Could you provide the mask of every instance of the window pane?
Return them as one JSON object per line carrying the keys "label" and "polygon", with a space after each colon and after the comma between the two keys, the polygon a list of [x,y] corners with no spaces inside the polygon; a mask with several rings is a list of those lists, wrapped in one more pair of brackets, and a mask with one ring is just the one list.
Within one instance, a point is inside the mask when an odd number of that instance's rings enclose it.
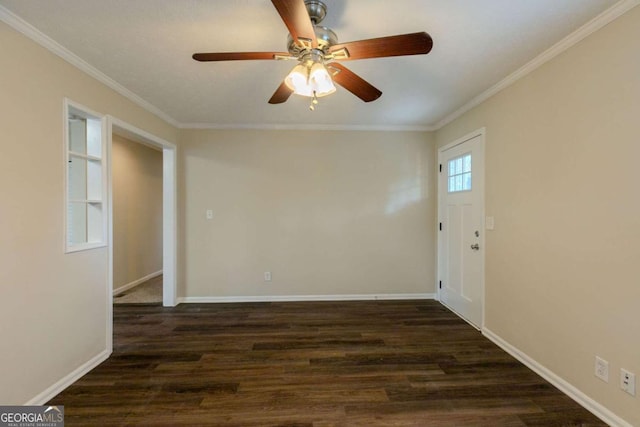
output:
{"label": "window pane", "polygon": [[471,155],[469,154],[463,158],[463,172],[471,172]]}
{"label": "window pane", "polygon": [[471,172],[472,164],[472,158],[470,153],[469,153],[462,156],[449,160],[448,167],[448,192],[470,191],[472,187],[472,177]]}
{"label": "window pane", "polygon": [[68,196],[70,200],[86,200],[87,190],[86,186],[87,182],[87,161],[84,159],[71,156],[68,160]]}
{"label": "window pane", "polygon": [[102,166],[100,161],[91,160],[87,162],[87,194],[86,198],[89,200],[102,200]]}
{"label": "window pane", "polygon": [[471,190],[472,186],[471,185],[471,181],[472,177],[471,173],[466,173],[462,175],[463,177],[463,190]]}
{"label": "window pane", "polygon": [[86,242],[98,242],[102,241],[103,226],[102,222],[103,218],[102,209],[102,203],[89,203],[87,206],[87,223],[86,230],[87,228]]}
{"label": "window pane", "polygon": [[69,151],[81,154],[86,154],[86,123],[85,119],[74,116],[71,116],[68,121],[69,139]]}
{"label": "window pane", "polygon": [[86,203],[78,202],[69,203],[67,215],[68,227],[68,244],[73,245],[84,243],[87,241],[87,207]]}
{"label": "window pane", "polygon": [[102,157],[102,130],[101,121],[96,119],[86,119],[86,136],[87,154],[98,158]]}
{"label": "window pane", "polygon": [[456,176],[455,177],[455,191],[460,191],[463,189],[462,182],[462,175],[458,175]]}

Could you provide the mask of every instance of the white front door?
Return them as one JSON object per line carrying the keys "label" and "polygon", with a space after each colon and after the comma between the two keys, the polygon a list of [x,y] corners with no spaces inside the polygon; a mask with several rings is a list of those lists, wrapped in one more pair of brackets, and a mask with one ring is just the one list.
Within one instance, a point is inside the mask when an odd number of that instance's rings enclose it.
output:
{"label": "white front door", "polygon": [[467,321],[479,328],[483,323],[484,286],[484,131],[479,131],[443,147],[439,152],[439,232],[438,245],[439,297],[441,302]]}

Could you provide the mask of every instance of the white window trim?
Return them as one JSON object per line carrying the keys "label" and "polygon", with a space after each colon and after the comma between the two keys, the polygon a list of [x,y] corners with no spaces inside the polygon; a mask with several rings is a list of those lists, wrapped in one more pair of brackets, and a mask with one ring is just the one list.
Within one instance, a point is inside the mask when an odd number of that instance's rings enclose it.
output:
{"label": "white window trim", "polygon": [[[107,237],[107,229],[108,219],[107,211],[108,207],[107,186],[107,119],[105,115],[96,112],[80,104],[70,100],[64,97],[63,102],[63,163],[64,167],[63,200],[63,243],[64,253],[71,253],[104,247],[108,246]],[[101,200],[97,201],[101,204],[102,210],[101,224],[102,228],[101,236],[99,241],[70,245],[68,241],[68,207],[70,202],[68,186],[69,184],[69,176],[68,159],[70,155],[88,159],[98,159],[94,156],[86,155],[79,155],[69,150],[69,138],[68,117],[71,109],[76,110],[84,115],[101,120],[101,179],[102,195]]]}

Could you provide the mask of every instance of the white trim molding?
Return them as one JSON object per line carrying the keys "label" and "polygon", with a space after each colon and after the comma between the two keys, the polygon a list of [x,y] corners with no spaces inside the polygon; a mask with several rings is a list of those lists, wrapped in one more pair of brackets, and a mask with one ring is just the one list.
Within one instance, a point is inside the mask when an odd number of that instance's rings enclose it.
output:
{"label": "white trim molding", "polygon": [[147,281],[163,274],[163,270],[159,270],[159,271],[152,273],[133,281],[113,290],[113,296],[118,295]]}
{"label": "white trim molding", "polygon": [[179,128],[184,129],[211,130],[283,130],[306,131],[316,131],[320,130],[331,131],[368,131],[391,132],[429,132],[437,130],[434,126],[388,125],[346,125],[318,124],[244,124],[238,123],[226,124],[204,123],[182,123]]}
{"label": "white trim molding", "polygon": [[435,300],[436,294],[432,293],[425,293],[423,294],[356,294],[334,295],[318,295],[268,296],[250,296],[202,297],[184,297],[178,299],[178,303],[234,303],[257,302],[292,302],[315,301],[360,301],[383,300]]}
{"label": "white trim molding", "polygon": [[76,381],[96,367],[110,356],[111,352],[110,350],[105,349],[85,363],[80,366],[45,390],[25,403],[24,404],[25,406],[38,405],[43,405],[68,387]]}
{"label": "white trim molding", "polygon": [[[109,153],[111,148],[113,133],[123,135],[130,140],[163,151],[163,157],[163,256],[163,306],[176,306],[177,236],[177,168],[176,145],[147,132],[113,116],[108,116],[110,134],[108,140]],[[112,203],[110,203],[108,218],[109,224],[109,279],[109,293],[113,294],[113,214]],[[109,197],[112,198],[112,171],[109,167]],[[107,310],[111,313],[113,303],[109,297]]]}
{"label": "white trim molding", "polygon": [[458,109],[435,124],[432,128],[438,130],[461,116],[468,111],[479,105],[504,89],[515,83],[576,44],[640,4],[640,0],[621,0],[613,6],[594,18],[572,33],[502,80],[477,96]]}
{"label": "white trim molding", "polygon": [[99,81],[147,111],[155,115],[175,127],[180,127],[180,124],[170,116],[103,73],[46,35],[30,24],[4,7],[0,5],[0,19],[16,30],[85,73]]}
{"label": "white trim molding", "polygon": [[512,356],[521,362],[543,378],[610,426],[617,427],[633,427],[632,425],[584,393],[564,379],[535,360],[528,355],[506,341],[486,327],[483,327],[482,332],[486,337]]}

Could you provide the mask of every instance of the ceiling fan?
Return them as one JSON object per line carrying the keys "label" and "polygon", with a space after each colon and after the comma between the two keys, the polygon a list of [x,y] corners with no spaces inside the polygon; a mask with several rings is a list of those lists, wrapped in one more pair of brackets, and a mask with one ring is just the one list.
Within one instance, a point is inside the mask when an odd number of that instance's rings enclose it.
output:
{"label": "ceiling fan", "polygon": [[273,4],[290,32],[288,39],[288,52],[237,52],[195,53],[192,58],[199,61],[266,60],[294,60],[299,62],[287,76],[269,100],[269,104],[278,104],[286,102],[293,93],[312,98],[311,111],[318,102],[318,98],[336,92],[334,82],[346,89],[365,102],[370,102],[379,98],[383,93],[337,61],[423,54],[429,53],[433,45],[432,39],[426,32],[422,32],[384,37],[344,43],[339,43],[336,35],[331,29],[319,25],[326,15],[326,6],[321,0],[272,0]]}

